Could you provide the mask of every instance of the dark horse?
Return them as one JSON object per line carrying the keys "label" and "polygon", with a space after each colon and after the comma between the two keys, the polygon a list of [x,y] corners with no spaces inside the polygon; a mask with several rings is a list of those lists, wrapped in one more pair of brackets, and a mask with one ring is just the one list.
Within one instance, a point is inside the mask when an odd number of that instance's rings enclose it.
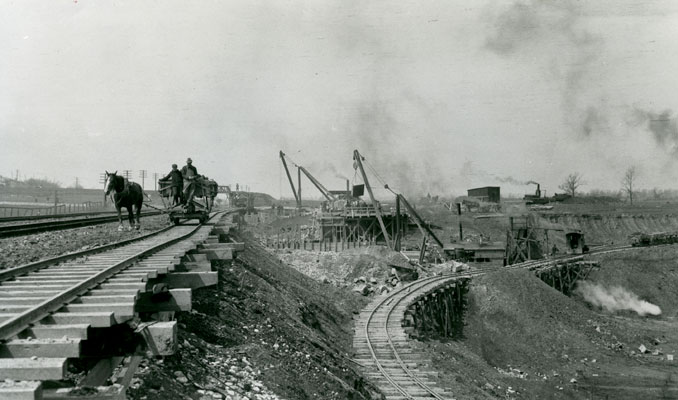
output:
{"label": "dark horse", "polygon": [[[114,189],[115,193],[113,199],[117,211],[120,224],[118,230],[122,230],[123,228],[121,212],[121,208],[124,207],[128,210],[129,218],[129,230],[134,225],[136,230],[140,230],[140,214],[143,201],[143,192],[142,187],[138,184],[127,180],[122,176],[116,175],[117,171],[112,173],[106,172],[106,183],[105,196],[108,196]],[[136,225],[134,222],[133,206],[136,206]]]}

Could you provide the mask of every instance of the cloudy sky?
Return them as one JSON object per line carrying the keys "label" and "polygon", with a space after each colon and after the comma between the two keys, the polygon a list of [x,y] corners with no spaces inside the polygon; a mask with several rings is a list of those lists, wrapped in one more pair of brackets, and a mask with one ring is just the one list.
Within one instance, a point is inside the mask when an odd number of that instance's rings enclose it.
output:
{"label": "cloudy sky", "polygon": [[[535,179],[551,194],[570,172],[581,172],[587,184],[583,189],[618,190],[624,170],[634,164],[639,171],[638,187],[678,188],[678,124],[678,2],[670,0],[418,1],[348,0],[306,1],[188,1],[0,0],[0,175],[55,179],[71,186],[77,177],[87,187],[98,187],[99,172],[124,169],[166,173],[173,162],[182,165],[191,156],[199,171],[224,184],[238,183],[276,196],[291,196],[277,152],[283,150],[330,188],[344,188],[343,176],[357,183],[351,155],[357,148],[385,182],[407,193],[462,194],[465,188],[500,184],[505,192],[526,193],[534,189],[522,183]],[[318,196],[307,182],[303,194]]]}

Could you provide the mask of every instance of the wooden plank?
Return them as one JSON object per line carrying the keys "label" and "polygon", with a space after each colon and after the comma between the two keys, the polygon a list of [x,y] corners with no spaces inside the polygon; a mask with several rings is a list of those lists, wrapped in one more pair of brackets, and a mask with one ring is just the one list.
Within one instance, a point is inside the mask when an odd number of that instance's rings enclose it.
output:
{"label": "wooden plank", "polygon": [[84,312],[80,313],[72,312],[56,312],[40,321],[45,324],[88,324],[93,328],[109,327],[115,324],[114,313],[110,312]]}
{"label": "wooden plank", "polygon": [[63,307],[58,311],[62,312],[87,313],[92,313],[97,312],[102,309],[115,314],[128,315],[134,315],[134,301],[130,302],[104,303],[99,303],[77,304],[71,303]]}
{"label": "wooden plank", "polygon": [[0,358],[0,379],[8,379],[24,381],[37,380],[59,380],[63,379],[66,372],[67,358]]}
{"label": "wooden plank", "polygon": [[39,357],[56,358],[60,357],[75,358],[80,357],[81,353],[82,344],[80,339],[37,339],[33,340],[23,339],[12,339],[0,345],[0,357],[11,358],[29,358],[35,356]]}
{"label": "wooden plank", "polygon": [[48,339],[75,338],[84,340],[87,339],[88,335],[89,324],[69,324],[47,325],[40,325],[38,324],[23,331],[17,336],[20,338],[26,338],[30,337],[36,339]]}
{"label": "wooden plank", "polygon": [[195,289],[208,286],[216,285],[218,282],[218,272],[185,272],[183,273],[173,273],[165,275],[160,281],[167,284],[172,288],[186,288]]}
{"label": "wooden plank", "polygon": [[0,399],[7,400],[38,400],[42,399],[42,383],[38,381],[17,381],[10,383],[6,382],[0,385]]}
{"label": "wooden plank", "polygon": [[177,321],[168,321],[166,322],[159,322],[146,326],[141,332],[148,347],[154,356],[166,356],[175,354],[178,335]]}
{"label": "wooden plank", "polygon": [[177,269],[177,272],[208,272],[212,271],[211,263],[208,261],[204,261],[200,262],[185,262],[180,265],[180,268]]}
{"label": "wooden plank", "polygon": [[111,377],[113,372],[123,360],[125,357],[113,357],[109,358],[101,359],[97,364],[88,371],[87,375],[80,383],[81,386],[91,386],[96,387],[105,385],[106,381]]}
{"label": "wooden plank", "polygon": [[134,303],[138,294],[130,295],[108,295],[86,294],[88,295],[81,296],[71,304],[77,304],[114,303],[118,302],[125,303]]}

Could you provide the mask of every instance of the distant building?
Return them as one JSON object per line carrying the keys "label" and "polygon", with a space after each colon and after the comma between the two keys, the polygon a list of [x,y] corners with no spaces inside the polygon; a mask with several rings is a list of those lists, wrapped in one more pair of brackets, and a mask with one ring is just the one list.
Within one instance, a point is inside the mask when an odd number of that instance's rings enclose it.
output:
{"label": "distant building", "polygon": [[496,187],[488,186],[489,187],[484,187],[472,189],[468,189],[468,197],[472,197],[482,201],[489,202],[500,203],[500,187]]}

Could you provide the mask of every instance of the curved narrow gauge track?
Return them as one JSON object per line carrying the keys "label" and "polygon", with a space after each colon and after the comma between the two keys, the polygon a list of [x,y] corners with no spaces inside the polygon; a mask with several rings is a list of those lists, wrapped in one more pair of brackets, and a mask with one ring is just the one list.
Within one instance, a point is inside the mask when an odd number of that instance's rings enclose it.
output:
{"label": "curved narrow gauge track", "polygon": [[[29,223],[6,225],[0,226],[0,238],[6,237],[32,234],[41,232],[59,230],[100,224],[114,222],[118,221],[117,215],[110,215],[108,216],[82,216],[74,218],[62,219],[53,221]],[[160,211],[148,211],[141,213],[144,217],[162,214]],[[126,221],[125,215],[122,221]]]}
{"label": "curved narrow gauge track", "polygon": [[[583,256],[565,256],[542,260],[533,260],[505,267],[485,267],[470,272],[452,273],[417,280],[383,297],[378,297],[364,309],[356,322],[354,340],[353,344],[356,354],[354,361],[363,367],[365,375],[376,384],[389,400],[453,399],[452,395],[436,385],[437,373],[427,366],[432,363],[424,354],[415,352],[409,345],[409,338],[402,325],[402,320],[409,303],[423,293],[428,293],[436,289],[455,284],[457,280],[509,269],[538,269],[559,261],[574,261],[583,260]],[[636,249],[630,246],[619,246],[615,247],[602,247],[587,254],[598,255]]]}
{"label": "curved narrow gauge track", "polygon": [[[216,221],[229,212],[212,213],[209,224],[171,226],[148,235],[118,243],[67,255],[7,270],[0,271],[0,378],[25,381],[62,380],[66,372],[67,358],[81,358],[89,328],[107,328],[132,320],[140,310],[137,300],[145,293],[156,293],[166,291],[182,278],[193,282],[180,287],[201,287],[194,279],[216,279],[216,272],[185,273],[172,273],[186,254],[207,241]],[[170,274],[175,280],[166,281]]]}

